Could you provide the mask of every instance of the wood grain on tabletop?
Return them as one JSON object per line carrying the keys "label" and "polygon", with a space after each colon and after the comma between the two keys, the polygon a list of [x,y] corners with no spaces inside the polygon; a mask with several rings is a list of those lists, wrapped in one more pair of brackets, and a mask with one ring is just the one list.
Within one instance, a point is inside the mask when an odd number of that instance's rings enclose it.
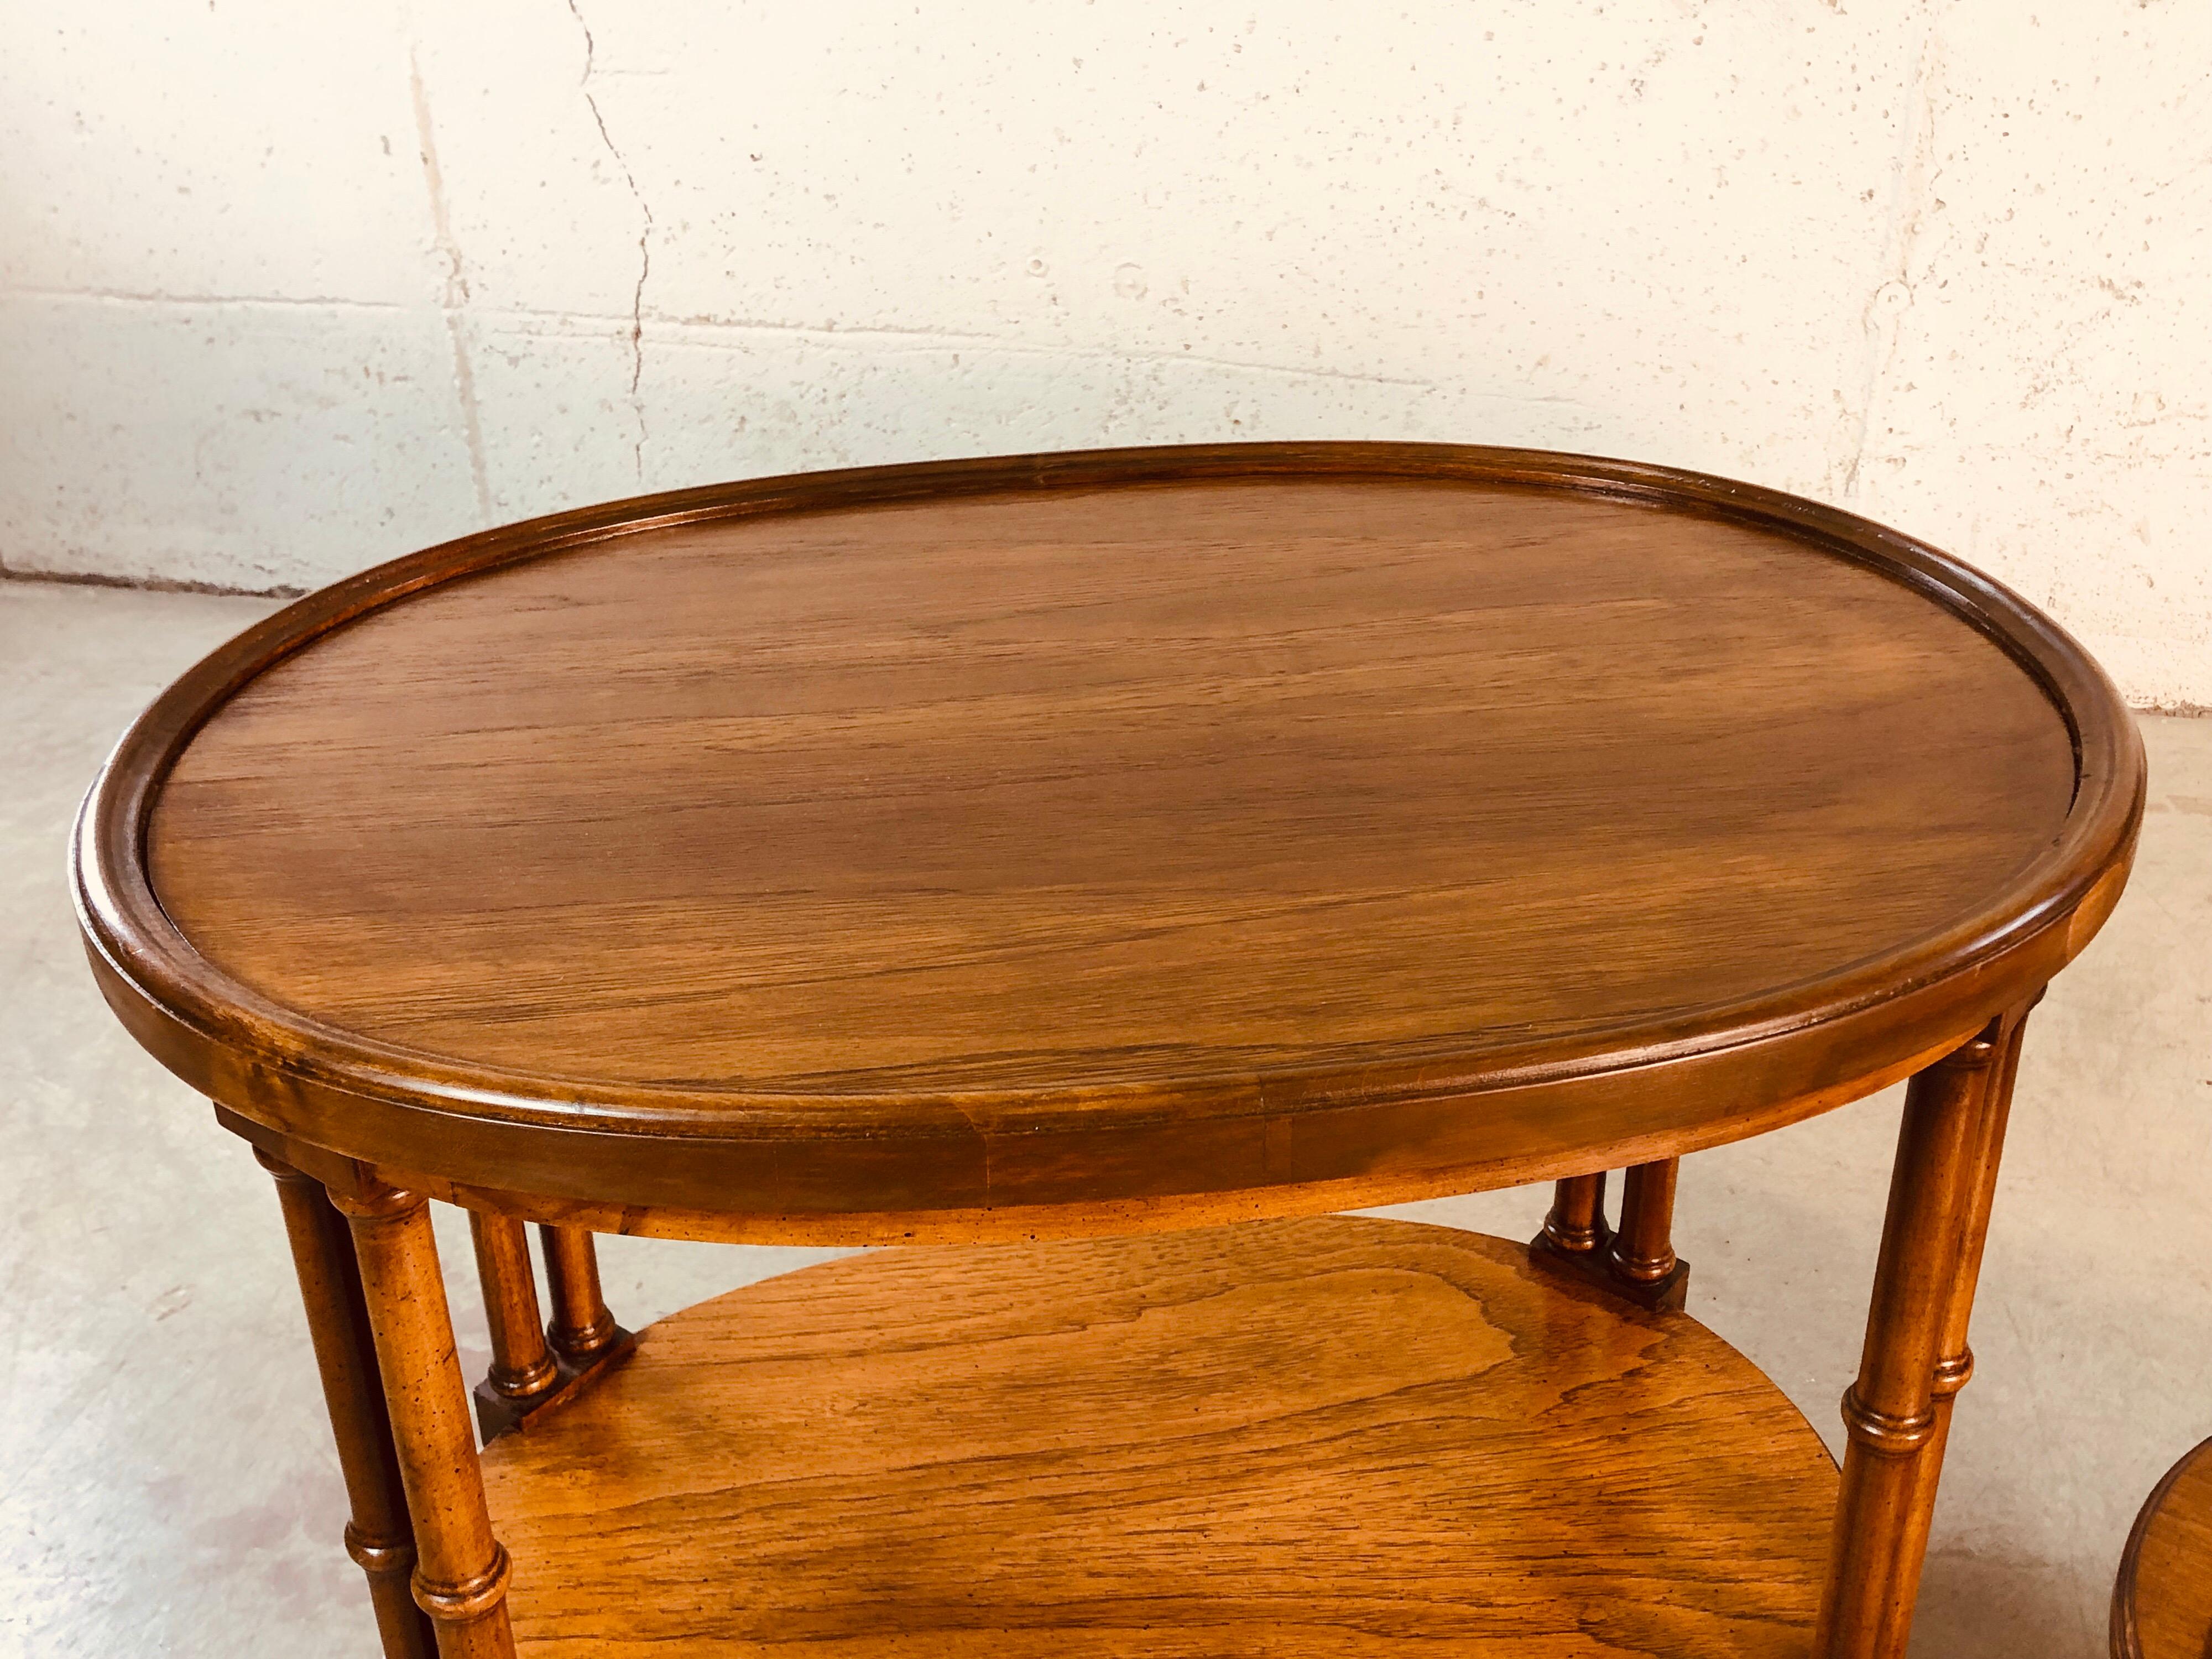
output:
{"label": "wood grain on tabletop", "polygon": [[672,1654],[1127,1656],[1484,1654],[1596,1659],[1641,1655],[1802,1656],[1808,1642],[1837,1477],[1818,1437],[1745,1359],[1686,1316],[1646,1313],[1537,1273],[1518,1244],[1408,1224],[1337,1218],[1109,1241],[870,1253],[749,1287],[651,1327],[633,1358],[591,1391],[486,1449],[484,1475],[496,1525],[514,1560],[510,1608],[520,1650],[531,1656]]}
{"label": "wood grain on tabletop", "polygon": [[1610,501],[1457,485],[1326,481],[1189,485],[912,504],[654,531],[451,583],[364,617],[259,675],[185,749],[161,795],[147,843],[155,892],[198,951],[251,988],[331,1026],[432,1054],[558,1076],[801,1091],[1077,1087],[1369,1057],[1453,1055],[1671,1018],[1765,994],[1941,928],[1997,892],[2058,833],[2074,791],[2067,726],[2036,684],[1990,639],[1895,580],[1763,531]]}
{"label": "wood grain on tabletop", "polygon": [[2141,746],[2109,681],[2047,617],[1941,552],[1811,501],[1635,462],[1442,446],[1285,443],[990,459],[751,481],[561,514],[424,550],[306,597],[198,664],[133,725],[88,798],[77,842],[76,888],[95,976],[131,1032],[268,1152],[345,1188],[394,1185],[557,1225],[789,1243],[959,1242],[1308,1214],[1651,1163],[1782,1126],[1903,1079],[2037,991],[2097,932],[2124,884],[2143,799]]}

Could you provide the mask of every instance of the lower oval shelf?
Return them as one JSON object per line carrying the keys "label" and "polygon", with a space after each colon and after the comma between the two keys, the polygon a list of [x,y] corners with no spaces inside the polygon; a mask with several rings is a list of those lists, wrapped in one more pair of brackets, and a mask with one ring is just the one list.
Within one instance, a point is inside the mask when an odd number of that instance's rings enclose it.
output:
{"label": "lower oval shelf", "polygon": [[1406,1222],[1339,1217],[1099,1241],[883,1250],[822,1264],[706,1302],[645,1330],[634,1355],[584,1393],[487,1448],[483,1467],[496,1526],[514,1561],[510,1604],[519,1645],[529,1656],[994,1656],[994,1659],[1255,1656],[1798,1658],[1808,1650],[1838,1482],[1832,1461],[1806,1420],[1746,1358],[1684,1314],[1646,1312],[1533,1267],[1517,1243]]}

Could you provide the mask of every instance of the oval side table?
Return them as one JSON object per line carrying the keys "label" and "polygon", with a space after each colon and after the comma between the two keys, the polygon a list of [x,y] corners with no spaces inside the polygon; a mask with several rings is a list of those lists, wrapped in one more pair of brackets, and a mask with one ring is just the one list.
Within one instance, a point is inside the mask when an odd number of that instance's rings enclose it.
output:
{"label": "oval side table", "polygon": [[[1904,1652],[2027,1011],[2118,901],[2141,819],[2144,762],[2126,710],[2078,646],[2005,589],[1912,539],[1796,498],[1675,471],[1540,453],[1395,445],[1262,445],[1041,456],[801,476],[641,499],[487,532],[380,567],[291,605],[187,673],[126,734],[84,805],[73,861],[88,954],[112,1009],[276,1173],[354,1511],[349,1534],[392,1655],[1334,1655],[1881,1656]],[[1910,1078],[1843,1468],[1770,1381],[1686,1314],[1670,1228],[1679,1157],[1784,1126]],[[884,1246],[713,1300],[632,1336],[605,1305],[591,1248],[594,1233]],[[472,1426],[427,1213],[434,1199],[468,1208],[495,1348]],[[1559,1187],[1533,1245],[1331,1212],[1539,1181]]]}
{"label": "oval side table", "polygon": [[2112,1611],[2111,1643],[2113,1659],[2204,1659],[2212,1653],[2212,1438],[2201,1443],[2170,1469],[2148,1495],[2127,1540],[2115,1586]]}

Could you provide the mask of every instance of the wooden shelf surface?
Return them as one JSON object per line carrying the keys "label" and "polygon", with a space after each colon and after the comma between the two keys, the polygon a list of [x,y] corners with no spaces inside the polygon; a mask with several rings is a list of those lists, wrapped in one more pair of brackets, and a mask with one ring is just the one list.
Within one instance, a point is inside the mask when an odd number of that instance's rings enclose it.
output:
{"label": "wooden shelf surface", "polygon": [[1522,1246],[1465,1232],[1381,1219],[1330,1218],[1104,1240],[894,1250],[848,1257],[732,1292],[647,1328],[631,1358],[579,1398],[487,1448],[483,1466],[495,1523],[514,1559],[513,1620],[528,1656],[1508,1656],[1521,1659],[1801,1656],[1808,1643],[1837,1485],[1834,1466],[1811,1426],[1747,1360],[1686,1315],[1648,1312],[1531,1267]]}
{"label": "wooden shelf surface", "polygon": [[2115,1659],[2205,1659],[2212,1651],[2212,1439],[2207,1439],[2180,1461],[2153,1491],[2136,1523],[2124,1556],[2114,1598],[2112,1644]]}

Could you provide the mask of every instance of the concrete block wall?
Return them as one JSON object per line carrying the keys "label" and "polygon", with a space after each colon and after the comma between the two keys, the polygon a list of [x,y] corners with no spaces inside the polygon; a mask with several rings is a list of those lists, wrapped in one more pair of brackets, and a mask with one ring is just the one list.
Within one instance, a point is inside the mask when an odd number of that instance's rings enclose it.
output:
{"label": "concrete block wall", "polygon": [[264,0],[0,0],[0,567],[258,590],[305,586],[471,528],[613,495],[800,468],[1100,444],[1322,435],[1547,445],[1685,465],[1820,496],[1930,538],[2016,586],[2077,631],[2142,704],[2212,702],[2212,9],[2187,0],[1421,0],[1371,7],[1243,0],[841,0],[833,4],[514,0],[299,7]]}

